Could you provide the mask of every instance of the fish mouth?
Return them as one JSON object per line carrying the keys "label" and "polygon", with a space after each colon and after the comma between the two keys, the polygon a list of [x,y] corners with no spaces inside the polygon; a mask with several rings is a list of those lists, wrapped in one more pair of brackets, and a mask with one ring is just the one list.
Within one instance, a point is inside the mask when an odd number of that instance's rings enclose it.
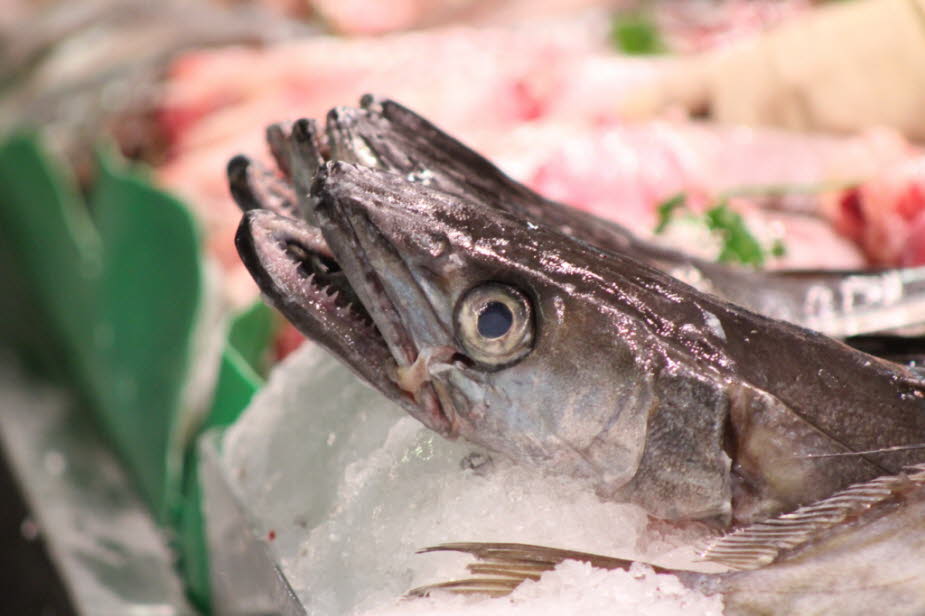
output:
{"label": "fish mouth", "polygon": [[316,203],[315,216],[324,236],[360,300],[367,309],[396,361],[396,382],[400,389],[412,395],[425,417],[418,417],[429,427],[447,436],[457,436],[459,417],[448,384],[436,374],[449,368],[462,368],[471,363],[457,349],[454,338],[424,290],[413,266],[407,263],[394,237],[384,232],[368,213],[383,201],[400,202],[405,195],[389,190],[388,183],[379,181],[391,174],[339,161],[327,162],[319,171],[311,193]]}
{"label": "fish mouth", "polygon": [[[365,266],[366,258],[362,253],[346,258],[347,264],[330,254],[319,230],[304,222],[261,209],[245,212],[237,232],[235,242],[239,255],[265,297],[302,333],[335,354],[359,376],[405,408],[409,413],[431,429],[447,437],[455,437],[455,412],[443,403],[426,373],[429,364],[442,356],[432,351],[419,352],[401,317],[382,288],[381,279],[374,269]],[[365,281],[356,288],[344,272],[345,268],[356,268]],[[332,242],[339,247],[341,239]]]}
{"label": "fish mouth", "polygon": [[235,240],[239,255],[265,297],[302,333],[331,351],[359,375],[431,429],[449,438],[457,436],[457,414],[445,385],[430,379],[430,366],[451,361],[455,353],[447,336],[443,344],[421,345],[419,334],[408,327],[409,309],[403,303],[400,311],[389,292],[398,278],[410,289],[415,281],[392,248],[377,239],[375,231],[354,208],[344,205],[336,195],[336,183],[330,182],[313,122],[302,120],[289,127],[273,126],[267,136],[281,172],[268,171],[243,156],[229,162],[228,173],[232,194],[244,212]]}

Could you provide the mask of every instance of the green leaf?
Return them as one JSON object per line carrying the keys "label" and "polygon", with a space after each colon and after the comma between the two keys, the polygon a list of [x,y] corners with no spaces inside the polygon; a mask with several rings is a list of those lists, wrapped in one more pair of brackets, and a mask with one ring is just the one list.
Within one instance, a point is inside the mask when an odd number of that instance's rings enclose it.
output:
{"label": "green leaf", "polygon": [[786,247],[782,239],[776,238],[773,242],[770,250],[770,254],[774,257],[782,257],[786,255],[787,251]]}
{"label": "green leaf", "polygon": [[705,212],[705,218],[708,228],[719,233],[722,237],[723,243],[718,260],[722,262],[739,263],[746,265],[760,266],[764,264],[765,257],[763,249],[755,237],[749,232],[741,215],[731,210],[724,201]]}
{"label": "green leaf", "polygon": [[662,234],[673,219],[678,209],[686,208],[686,195],[683,193],[679,193],[659,204],[656,209],[657,217],[657,223],[653,233],[657,234]]}
{"label": "green leaf", "polygon": [[650,55],[664,53],[666,48],[658,29],[649,16],[637,13],[617,14],[613,21],[611,37],[614,44],[617,49],[629,55]]}
{"label": "green leaf", "polygon": [[[782,241],[778,238],[767,251],[748,229],[742,216],[729,208],[727,203],[724,199],[701,215],[688,214],[685,219],[697,224],[703,224],[721,240],[721,250],[717,258],[719,262],[735,263],[759,267],[763,265],[767,254],[777,257],[784,256],[786,249]],[[654,234],[662,234],[677,218],[678,211],[686,209],[686,196],[682,193],[666,200],[657,206],[657,224],[654,230]]]}

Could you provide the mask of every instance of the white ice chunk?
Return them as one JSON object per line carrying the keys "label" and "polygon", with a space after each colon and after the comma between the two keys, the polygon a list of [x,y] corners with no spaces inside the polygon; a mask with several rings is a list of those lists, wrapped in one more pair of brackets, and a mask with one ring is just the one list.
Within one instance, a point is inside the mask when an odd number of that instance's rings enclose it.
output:
{"label": "white ice chunk", "polygon": [[465,541],[521,542],[645,560],[669,566],[686,566],[695,561],[690,532],[659,525],[653,529],[642,509],[628,504],[601,502],[588,486],[569,478],[546,476],[536,469],[519,467],[464,442],[450,442],[436,436],[361,381],[316,346],[298,351],[279,368],[242,418],[227,434],[223,453],[227,471],[290,584],[310,613],[322,615],[355,614],[370,610],[377,614],[464,613],[468,615],[511,613],[594,613],[612,602],[608,614],[719,614],[721,602],[683,589],[675,576],[658,576],[641,568],[628,572],[604,572],[576,563],[564,564],[537,583],[523,584],[510,599],[463,599],[446,596],[396,602],[412,587],[463,577],[469,557],[453,553],[415,554],[418,549],[443,543]]}
{"label": "white ice chunk", "polygon": [[528,581],[520,585],[509,597],[494,599],[437,594],[421,599],[395,601],[392,606],[366,611],[362,616],[529,616],[537,615],[626,616],[632,615],[661,616],[722,615],[723,603],[718,597],[707,597],[684,587],[674,575],[656,574],[648,565],[634,564],[629,571],[605,571],[577,561],[566,561],[536,582]]}

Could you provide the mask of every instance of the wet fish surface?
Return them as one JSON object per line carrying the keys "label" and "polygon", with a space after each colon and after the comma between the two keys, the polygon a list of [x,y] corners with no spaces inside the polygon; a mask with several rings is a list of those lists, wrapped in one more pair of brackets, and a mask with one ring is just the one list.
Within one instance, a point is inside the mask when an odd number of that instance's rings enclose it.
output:
{"label": "wet fish surface", "polygon": [[[311,191],[320,231],[333,257],[318,252],[318,231],[306,222],[255,209],[245,217],[238,240],[240,253],[264,292],[305,334],[320,340],[368,380],[440,434],[466,438],[521,461],[593,479],[604,496],[637,502],[656,516],[669,519],[710,518],[747,522],[825,497],[840,488],[923,461],[923,450],[901,449],[925,442],[925,384],[911,371],[851,349],[823,335],[754,314],[692,288],[652,268],[616,253],[600,260],[598,250],[547,227],[386,172],[342,162],[321,165]],[[482,331],[493,318],[509,330]]]}
{"label": "wet fish surface", "polygon": [[326,159],[352,162],[397,173],[413,181],[528,218],[607,251],[621,252],[681,279],[698,288],[765,315],[799,324],[839,338],[925,323],[925,268],[846,272],[823,271],[765,272],[707,261],[643,240],[618,224],[550,200],[506,176],[495,165],[414,112],[391,100],[366,96],[358,108],[338,107],[329,112],[323,136],[314,120],[301,120],[294,125],[273,125],[267,133],[278,167],[288,176],[291,148],[300,149],[302,161],[291,178],[299,196],[280,177],[242,156],[231,163],[231,189],[242,208],[265,207],[311,216],[312,205],[304,200],[315,169]]}
{"label": "wet fish surface", "polygon": [[[785,545],[748,575],[690,579],[690,583],[740,602],[730,613],[761,613],[760,584],[811,603],[826,590],[794,586],[793,577],[824,570],[830,560],[844,566],[842,546],[869,547],[878,559],[891,551],[907,568],[910,601],[924,610],[921,551],[913,548],[921,537],[921,467],[925,459],[925,383],[916,372],[849,347],[821,333],[755,313],[694,288],[623,252],[606,250],[533,217],[501,207],[477,191],[459,192],[390,171],[341,160],[325,160],[336,146],[320,147],[308,122],[272,129],[270,140],[293,186],[239,180],[254,169],[239,162],[231,164],[232,189],[246,210],[236,240],[239,253],[267,299],[306,335],[324,345],[363,378],[430,428],[449,438],[462,437],[529,466],[591,480],[602,498],[635,502],[658,518],[743,526],[766,540],[771,532],[755,526],[810,510],[783,534],[811,528],[799,545]],[[816,525],[834,505],[848,501],[854,508],[835,525]],[[886,496],[872,503],[863,497],[880,476],[889,485]]]}

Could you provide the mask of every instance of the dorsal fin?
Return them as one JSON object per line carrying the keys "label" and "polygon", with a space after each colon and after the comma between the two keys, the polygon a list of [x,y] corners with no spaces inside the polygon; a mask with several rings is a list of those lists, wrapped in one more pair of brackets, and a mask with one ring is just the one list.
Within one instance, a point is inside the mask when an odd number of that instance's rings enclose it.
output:
{"label": "dorsal fin", "polygon": [[860,515],[877,505],[893,499],[915,487],[925,485],[925,464],[909,467],[906,472],[895,475],[880,477],[870,481],[853,485],[825,499],[771,519],[744,527],[711,542],[701,554],[701,558],[740,570],[755,569],[774,562],[782,551],[792,549],[808,542],[823,532]]}

